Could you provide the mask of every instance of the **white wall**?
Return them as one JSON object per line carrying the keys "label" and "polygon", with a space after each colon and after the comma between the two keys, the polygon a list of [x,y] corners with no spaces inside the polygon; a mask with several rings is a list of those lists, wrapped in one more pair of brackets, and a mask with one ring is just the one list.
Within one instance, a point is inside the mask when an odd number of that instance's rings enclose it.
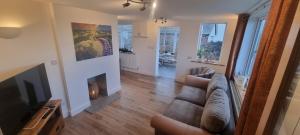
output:
{"label": "white wall", "polygon": [[152,22],[144,20],[140,21],[136,21],[132,23],[133,27],[133,37],[132,41],[133,51],[135,54],[135,56],[137,67],[136,69],[129,69],[124,68],[124,70],[126,70],[134,72],[153,76],[155,75],[155,71],[156,65],[155,66],[156,60],[156,47],[157,39],[156,41],[157,35],[157,28]]}
{"label": "white wall", "polygon": [[20,36],[16,38],[12,39],[4,39],[0,38],[0,73],[2,73],[17,68],[25,67],[42,63],[45,63],[46,67],[47,74],[49,81],[53,98],[51,99],[63,99],[62,108],[65,117],[68,113],[67,102],[65,96],[64,87],[61,74],[60,73],[60,67],[57,63],[58,58],[56,52],[54,38],[52,29],[50,21],[50,15],[48,7],[48,4],[34,1],[30,0],[7,0],[5,1],[1,1],[0,8],[0,27],[22,27],[22,32]]}
{"label": "white wall", "polygon": [[[107,83],[107,87],[109,95],[110,95],[121,89],[120,79],[119,60],[119,44],[117,28],[117,16],[110,15],[94,11],[76,8],[63,6],[59,5],[54,5],[55,24],[56,36],[57,34],[58,45],[62,60],[65,76],[68,94],[68,96],[70,103],[70,109],[71,115],[75,115],[83,110],[90,105],[90,101],[88,91],[87,79],[94,76],[104,73],[106,73]],[[71,26],[71,22],[83,23],[94,24],[111,25],[112,29],[113,41],[112,40],[113,48],[113,55],[109,56],[100,57],[77,62],[75,56],[75,52],[72,31]]]}
{"label": "white wall", "polygon": [[[178,51],[176,69],[176,80],[183,83],[185,75],[188,74],[190,69],[193,68],[203,66],[207,66],[212,68],[216,70],[216,72],[221,73],[225,73],[231,47],[232,41],[236,26],[237,20],[237,16],[232,16],[234,17],[228,17],[228,19],[213,19],[211,20],[209,19],[197,21],[185,21],[180,23],[180,27],[181,31],[180,36],[178,47]],[[197,48],[198,42],[199,30],[201,23],[226,23],[227,25],[225,33],[223,45],[222,47],[219,65],[215,65],[199,63],[191,62],[191,60],[196,60],[197,58]]]}
{"label": "white wall", "polygon": [[[176,81],[183,82],[184,77],[189,71],[192,67],[206,66],[214,68],[217,72],[221,73],[225,73],[227,63],[230,51],[232,41],[237,21],[237,16],[226,16],[222,19],[214,18],[212,19],[208,18],[195,20],[168,20],[167,24],[154,23],[153,21],[141,21],[133,22],[133,37],[133,49],[136,54],[138,67],[138,70],[131,70],[131,71],[144,74],[153,76],[157,75],[157,66],[158,42],[159,28],[163,26],[175,26],[180,28],[179,42],[178,43],[177,50]],[[198,39],[200,28],[200,23],[226,23],[227,25],[223,44],[220,61],[220,65],[215,65],[196,63],[190,61],[197,59],[197,51]],[[137,37],[138,33],[143,36],[145,36],[148,38],[143,38]]]}
{"label": "white wall", "polygon": [[155,58],[156,44],[155,35],[152,33],[151,33],[153,29],[151,31],[151,23],[150,25],[148,21],[139,21],[133,23],[133,50],[136,56],[138,70],[136,72],[148,75],[155,75],[155,64],[154,64],[156,59]]}

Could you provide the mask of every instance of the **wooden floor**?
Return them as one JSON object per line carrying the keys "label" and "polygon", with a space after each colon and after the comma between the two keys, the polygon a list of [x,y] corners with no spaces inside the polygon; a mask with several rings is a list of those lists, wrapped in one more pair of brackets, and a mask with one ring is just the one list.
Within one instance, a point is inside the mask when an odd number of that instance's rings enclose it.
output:
{"label": "wooden floor", "polygon": [[83,112],[74,117],[65,119],[66,125],[62,132],[62,135],[154,135],[154,129],[150,125],[150,121],[151,117],[158,113],[162,113],[172,101],[175,95],[179,93],[181,86],[180,84],[174,82],[174,80],[165,78],[156,78],[137,74],[128,72],[122,72],[121,75],[122,90],[121,91],[121,99],[116,101],[110,105],[105,107],[94,114]]}

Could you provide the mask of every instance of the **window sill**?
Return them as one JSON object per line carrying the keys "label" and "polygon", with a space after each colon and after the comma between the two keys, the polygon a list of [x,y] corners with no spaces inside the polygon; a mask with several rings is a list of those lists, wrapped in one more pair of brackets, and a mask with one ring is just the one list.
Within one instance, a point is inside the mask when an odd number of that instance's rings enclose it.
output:
{"label": "window sill", "polygon": [[241,96],[240,92],[236,86],[233,80],[231,80],[229,81],[230,85],[230,87],[233,103],[232,101],[234,108],[235,111],[234,112],[235,118],[238,118],[240,113],[242,102],[243,101]]}
{"label": "window sill", "polygon": [[244,98],[244,94],[245,96],[246,89],[243,85],[243,81],[245,80],[240,79],[236,76],[235,76],[233,81],[235,85],[239,92],[242,99],[243,101]]}
{"label": "window sill", "polygon": [[135,53],[133,52],[124,52],[120,51],[120,53],[125,54],[130,54],[135,55]]}
{"label": "window sill", "polygon": [[217,63],[218,62],[209,61],[205,61],[195,60],[191,60],[191,62],[198,63],[206,64],[211,65],[221,66],[225,66],[225,65]]}

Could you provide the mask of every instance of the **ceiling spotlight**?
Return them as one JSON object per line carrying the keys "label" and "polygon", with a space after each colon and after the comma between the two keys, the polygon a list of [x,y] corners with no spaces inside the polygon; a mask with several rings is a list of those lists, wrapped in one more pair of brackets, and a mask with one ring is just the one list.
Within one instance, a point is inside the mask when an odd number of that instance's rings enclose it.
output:
{"label": "ceiling spotlight", "polygon": [[130,6],[130,4],[127,0],[127,2],[123,4],[123,6],[124,8]]}
{"label": "ceiling spotlight", "polygon": [[155,1],[152,5],[153,8],[156,8],[157,5]]}

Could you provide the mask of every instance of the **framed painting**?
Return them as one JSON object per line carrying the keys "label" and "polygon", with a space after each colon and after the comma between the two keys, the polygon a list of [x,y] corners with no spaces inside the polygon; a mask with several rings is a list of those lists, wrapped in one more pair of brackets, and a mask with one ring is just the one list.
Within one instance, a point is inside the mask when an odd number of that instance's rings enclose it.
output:
{"label": "framed painting", "polygon": [[79,61],[105,56],[113,55],[112,36],[112,30],[111,26],[107,25],[86,24],[84,23],[76,23],[72,22],[71,24],[72,28],[74,44],[76,56],[76,60]]}

